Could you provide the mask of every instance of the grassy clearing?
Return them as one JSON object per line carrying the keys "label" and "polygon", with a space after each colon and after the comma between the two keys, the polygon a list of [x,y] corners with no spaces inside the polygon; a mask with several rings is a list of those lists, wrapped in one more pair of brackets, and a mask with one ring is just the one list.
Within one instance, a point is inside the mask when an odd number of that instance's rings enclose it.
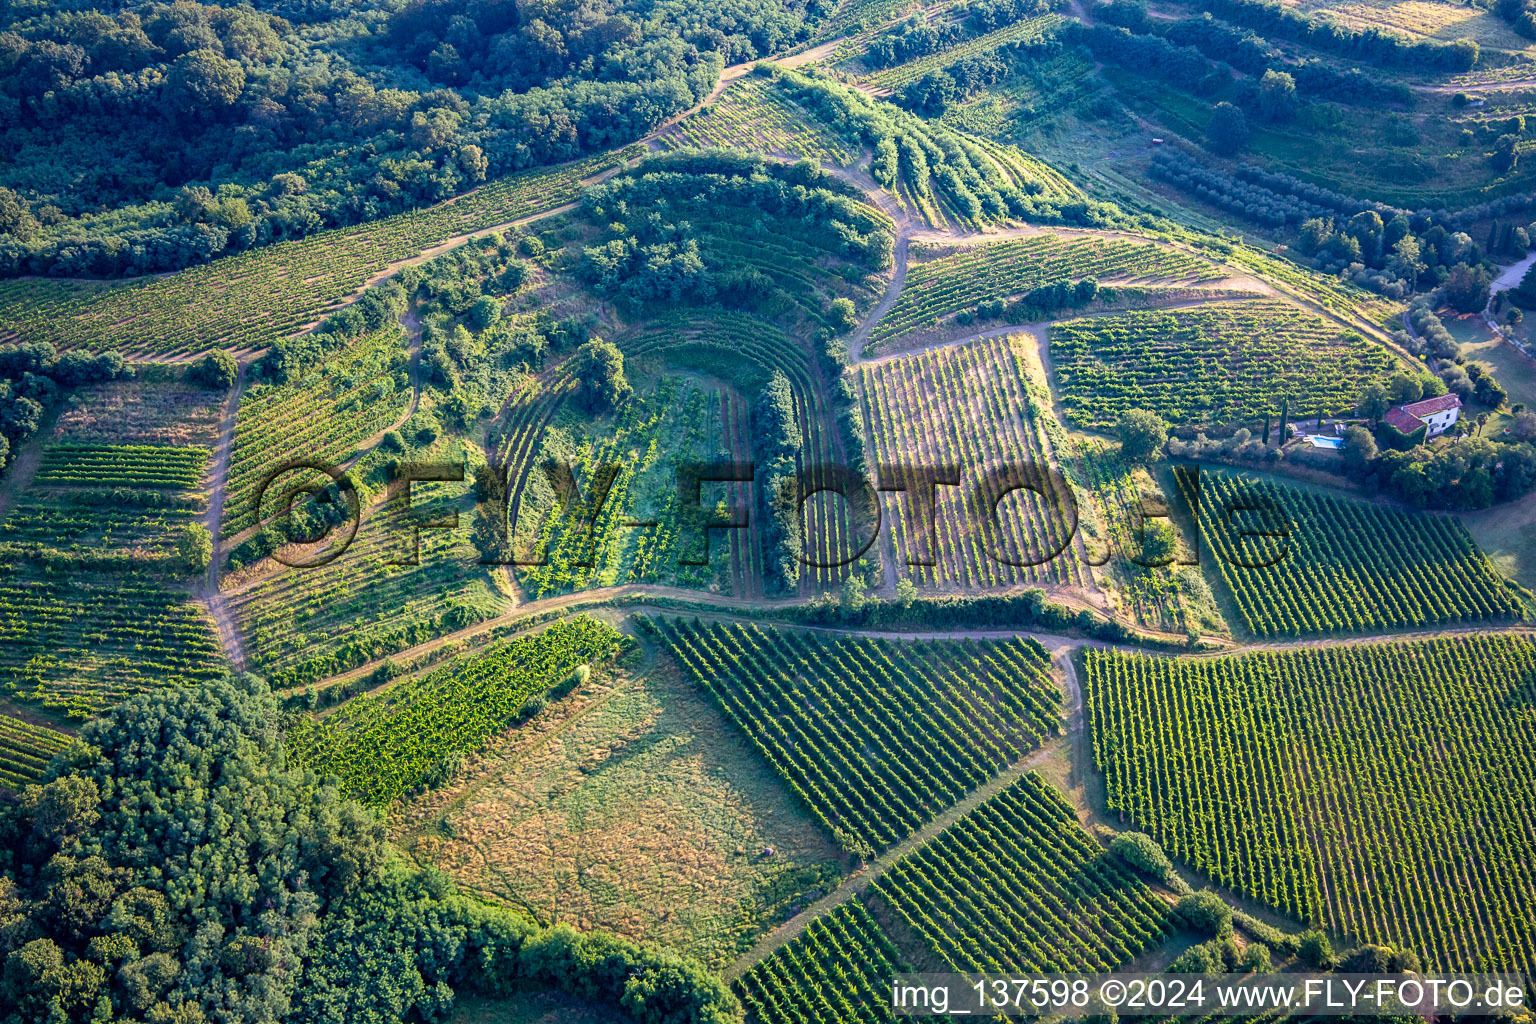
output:
{"label": "grassy clearing", "polygon": [[466,772],[465,781],[405,807],[395,819],[414,834],[408,842],[415,857],[440,864],[464,887],[585,929],[600,928],[669,945],[721,969],[762,934],[836,881],[838,855],[815,822],[794,803],[770,768],[755,757],[740,734],[669,664],[639,678],[595,679]]}
{"label": "grassy clearing", "polygon": [[55,425],[54,440],[71,443],[134,443],[147,445],[214,448],[218,440],[221,413],[225,394],[189,384],[175,375],[160,379],[148,368],[141,368],[135,380],[92,385],[76,389],[67,399]]}

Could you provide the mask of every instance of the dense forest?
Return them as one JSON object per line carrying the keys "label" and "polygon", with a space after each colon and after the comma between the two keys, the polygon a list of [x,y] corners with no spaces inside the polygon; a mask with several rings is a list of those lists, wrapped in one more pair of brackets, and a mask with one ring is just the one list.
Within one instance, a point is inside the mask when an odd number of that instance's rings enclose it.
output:
{"label": "dense forest", "polygon": [[162,271],[332,225],[360,222],[451,196],[490,178],[630,142],[701,99],[714,85],[722,66],[786,48],[808,35],[821,0],[596,0],[529,3],[428,0],[335,5],[284,2],[222,6],[179,0],[171,4],[89,5],[9,4],[0,16],[0,123],[9,144],[0,168],[0,272],[112,275]]}
{"label": "dense forest", "polygon": [[453,1007],[456,990],[506,994],[521,985],[560,988],[620,1011],[639,1024],[722,1024],[740,1016],[724,985],[682,957],[598,934],[549,927],[460,896],[443,874],[409,867],[384,840],[382,819],[288,762],[281,735],[285,714],[259,678],[245,676],[186,689],[168,688],[132,700],[86,728],[46,781],[0,807],[0,1021],[139,1020],[174,1024],[435,1019]]}

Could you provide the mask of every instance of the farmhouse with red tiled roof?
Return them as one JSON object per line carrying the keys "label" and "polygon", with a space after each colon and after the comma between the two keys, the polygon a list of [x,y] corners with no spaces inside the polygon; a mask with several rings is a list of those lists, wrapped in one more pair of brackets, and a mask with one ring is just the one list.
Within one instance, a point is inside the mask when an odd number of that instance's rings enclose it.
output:
{"label": "farmhouse with red tiled roof", "polygon": [[1458,421],[1461,404],[1460,398],[1453,394],[1444,395],[1394,407],[1386,413],[1383,420],[1405,435],[1411,434],[1422,426],[1426,428],[1426,439],[1442,435]]}

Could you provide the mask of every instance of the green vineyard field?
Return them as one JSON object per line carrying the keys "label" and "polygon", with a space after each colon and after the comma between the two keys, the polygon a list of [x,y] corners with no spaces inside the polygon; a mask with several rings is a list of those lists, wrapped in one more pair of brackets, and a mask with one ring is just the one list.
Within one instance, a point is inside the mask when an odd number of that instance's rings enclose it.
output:
{"label": "green vineyard field", "polygon": [[227,669],[206,612],[184,592],[142,577],[99,580],[43,574],[20,564],[0,565],[0,686],[46,707],[64,708],[73,717],[89,717],[133,694],[156,686],[184,684],[215,677]]}
{"label": "green vineyard field", "polygon": [[[931,550],[924,552],[912,526],[910,500],[893,494],[886,498],[885,528],[893,531],[899,569],[921,586],[1004,586],[1024,582],[1074,583],[1082,580],[1082,568],[1070,541],[1071,516],[1065,502],[1047,480],[1039,485],[1046,491],[1018,490],[1004,497],[996,509],[1000,526],[994,537],[980,533],[981,513],[972,505],[972,493],[983,471],[1000,466],[1045,465],[1046,449],[1038,418],[1050,412],[1039,409],[1026,391],[1010,338],[991,338],[960,346],[933,349],[913,356],[866,364],[862,367],[864,412],[872,437],[875,464],[893,466],[953,466],[962,469],[959,487],[937,487],[939,507]],[[908,564],[921,559],[935,560],[934,565]]]}
{"label": "green vineyard field", "polygon": [[1080,825],[1071,806],[1041,777],[1031,771],[876,879],[872,889],[950,970],[959,972],[1106,971],[1123,965],[1162,942],[1170,931],[1170,905],[1102,848]]}
{"label": "green vineyard field", "polygon": [[1058,14],[1046,14],[1023,19],[941,51],[900,65],[875,72],[864,79],[863,83],[876,89],[894,91],[926,75],[941,71],[959,61],[986,53],[1002,45],[1038,38],[1055,29],[1063,21]]}
{"label": "green vineyard field", "polygon": [[479,750],[485,743],[517,721],[527,702],[560,683],[578,666],[604,662],[619,651],[624,640],[611,626],[583,616],[562,620],[533,635],[498,642],[486,649],[374,695],[356,697],[332,715],[300,721],[287,735],[293,761],[324,776],[336,778],[345,789],[367,804],[382,806],[451,772],[448,766]]}
{"label": "green vineyard field", "polygon": [[1190,283],[1219,279],[1225,272],[1210,262],[1149,241],[1142,243],[1111,239],[1044,234],[1002,242],[959,246],[914,246],[904,286],[896,302],[874,327],[867,344],[873,350],[898,337],[925,334],[950,321],[954,315],[986,301],[1017,296],[1049,281],[1093,279],[1118,282],[1151,281]]}
{"label": "green vineyard field", "polygon": [[15,789],[39,781],[49,761],[70,744],[72,738],[64,732],[35,725],[0,712],[0,786]]}
{"label": "green vineyard field", "polygon": [[817,118],[784,95],[769,76],[753,74],[731,84],[716,102],[691,115],[660,136],[660,141],[665,147],[727,148],[767,154],[787,154],[845,167],[854,163],[856,151]]}
{"label": "green vineyard field", "polygon": [[1351,940],[1398,944],[1413,949],[1434,969],[1532,971],[1536,960],[1536,725],[1529,711],[1536,696],[1536,645],[1528,635],[1496,634],[1258,652],[1207,658],[1174,658],[1091,649],[1083,651],[1083,685],[1096,762],[1105,775],[1109,808],[1160,842],[1168,853],[1227,887],[1303,921],[1320,925]]}
{"label": "green vineyard field", "polygon": [[893,844],[1059,730],[1059,696],[1045,649],[1034,641],[976,642],[893,642],[738,625],[702,625],[673,618],[649,625],[688,673],[703,686],[844,848],[867,853]]}
{"label": "green vineyard field", "polygon": [[34,482],[40,486],[73,486],[143,488],[190,490],[198,485],[211,454],[207,449],[196,447],[174,447],[139,445],[116,445],[54,444],[45,449]]}
{"label": "green vineyard field", "polygon": [[[226,587],[227,604],[253,666],[276,688],[300,686],[381,658],[506,611],[509,603],[490,580],[490,567],[481,565],[468,528],[474,514],[472,484],[446,482],[414,484],[410,510],[397,499],[368,507],[351,545],[329,564],[297,570],[267,563],[252,580],[231,580]],[[413,529],[424,520],[449,520],[458,514],[460,529]]]}
{"label": "green vineyard field", "polygon": [[849,901],[810,923],[804,932],[743,974],[732,987],[753,1019],[760,1024],[783,1022],[838,1022],[842,1024],[882,1024],[898,1020],[890,1008],[890,978],[905,970],[899,952],[866,909],[856,901]]}
{"label": "green vineyard field", "polygon": [[[302,379],[288,384],[257,384],[243,394],[237,416],[222,528],[225,538],[257,525],[257,488],[265,475],[292,461],[309,460],[337,468],[358,452],[359,445],[397,422],[409,408],[411,389],[403,330],[396,324],[359,339]],[[327,482],[319,473],[309,472],[307,478],[323,483]],[[283,484],[295,483],[295,476],[284,476]]]}
{"label": "green vineyard field", "polygon": [[1271,299],[1222,303],[1171,311],[1133,311],[1066,321],[1050,327],[1049,348],[1062,405],[1068,418],[1082,428],[1106,431],[1127,408],[1146,408],[1174,424],[1246,424],[1257,427],[1267,413],[1277,416],[1286,400],[1293,422],[1313,415],[1352,412],[1361,389],[1370,381],[1384,382],[1399,367],[1396,359],[1381,347],[1293,305]]}
{"label": "green vineyard field", "polygon": [[[1448,516],[1410,512],[1285,486],[1266,479],[1223,472],[1202,472],[1199,477],[1199,522],[1208,565],[1220,576],[1248,632],[1260,637],[1286,637],[1518,620],[1524,608],[1458,520]],[[1193,499],[1194,474],[1178,472],[1186,503]],[[1267,535],[1283,528],[1284,537]]]}
{"label": "green vineyard field", "polygon": [[455,236],[487,228],[550,209],[577,198],[583,180],[639,153],[633,149],[507,177],[450,201],[354,227],[339,228],[245,252],[167,276],[108,286],[59,280],[22,278],[0,281],[0,304],[8,313],[1,340],[49,341],[61,348],[142,350],[159,354],[199,352],[210,348],[261,349],[319,319],[388,267]]}

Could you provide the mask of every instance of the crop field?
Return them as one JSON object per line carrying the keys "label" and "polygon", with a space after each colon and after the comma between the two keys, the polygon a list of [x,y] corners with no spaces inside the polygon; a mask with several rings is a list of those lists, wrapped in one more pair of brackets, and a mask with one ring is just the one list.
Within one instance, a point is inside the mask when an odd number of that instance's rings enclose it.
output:
{"label": "crop field", "polygon": [[1169,904],[1109,854],[1080,825],[1070,804],[1035,772],[1028,773],[875,880],[872,891],[922,940],[948,971],[986,971],[1105,972],[1125,964],[1162,942],[1171,930]]}
{"label": "crop field", "polygon": [[[298,381],[286,384],[257,384],[244,392],[238,411],[229,471],[222,533],[226,538],[256,525],[260,519],[254,506],[263,476],[294,460],[312,460],[338,468],[359,451],[359,446],[399,421],[410,406],[411,389],[403,331],[396,325],[361,338]],[[317,472],[307,474],[325,483]],[[292,482],[293,476],[284,476],[283,484]]]}
{"label": "crop field", "polygon": [[638,152],[630,150],[499,179],[454,200],[357,226],[333,229],[220,259],[167,276],[110,286],[32,278],[0,281],[0,304],[9,312],[2,340],[47,341],[63,348],[142,350],[159,354],[194,353],[212,348],[259,349],[315,320],[350,297],[374,275],[453,236],[484,229],[556,207],[579,196],[581,181]]}
{"label": "crop field", "polygon": [[54,557],[61,552],[65,558],[88,561],[91,568],[149,568],[170,562],[179,532],[201,516],[194,498],[177,508],[137,508],[130,506],[74,505],[56,495],[26,496],[12,503],[0,525],[0,555],[12,557]]}
{"label": "crop field", "polygon": [[49,708],[61,708],[72,717],[87,718],[133,694],[155,686],[186,684],[220,675],[227,669],[206,612],[184,592],[139,576],[99,580],[50,574],[14,563],[0,567],[0,689]]}
{"label": "crop field", "polygon": [[[493,584],[490,567],[481,564],[471,540],[470,521],[475,509],[471,482],[415,483],[409,512],[396,497],[366,509],[351,546],[326,565],[310,568],[289,568],[269,563],[251,570],[254,577],[225,586],[228,604],[253,664],[275,688],[308,683],[414,646],[505,611],[509,601]],[[447,521],[458,515],[457,528],[420,528],[413,541],[413,526],[430,520]],[[345,536],[346,525],[335,527],[336,536]],[[305,551],[291,561],[305,561],[311,554]]]}
{"label": "crop field", "polygon": [[73,444],[54,444],[45,449],[34,482],[40,486],[81,486],[189,490],[198,485],[211,454],[207,449],[198,447],[173,447],[141,445]]}
{"label": "crop field", "polygon": [[28,784],[39,781],[49,761],[70,744],[72,737],[67,733],[35,725],[10,715],[0,713],[0,787],[19,789]]}
{"label": "crop field", "polygon": [[1021,20],[965,41],[936,53],[869,74],[861,83],[878,90],[894,91],[928,74],[944,70],[960,60],[984,54],[1004,44],[1019,42],[1044,36],[1062,23],[1061,15],[1047,14]]}
{"label": "crop field", "polygon": [[[1001,466],[1025,467],[1049,462],[1038,417],[1051,415],[1028,394],[1012,348],[1014,339],[992,337],[962,346],[934,349],[912,356],[862,365],[864,413],[872,434],[875,464],[961,467],[960,487],[939,487],[933,549],[924,551],[911,523],[908,501],[894,494],[886,499],[886,522],[895,539],[898,565],[922,586],[1003,586],[1026,581],[1081,582],[1083,574],[1070,537],[1071,515],[1064,498],[1050,481],[1034,481],[1041,490],[1018,490],[997,503],[998,529],[981,531],[982,512],[972,505],[971,494],[983,472]],[[909,564],[913,559],[931,559],[935,565]]]}
{"label": "crop field", "polygon": [[[904,1014],[995,1016],[1001,1005],[940,1006],[934,977],[1292,977],[1397,971],[1536,979],[1536,567],[1536,299],[1536,0],[616,0],[605,2],[22,0],[0,19],[0,546],[0,959],[0,1022],[218,1024],[248,1002],[289,1024],[896,1024]],[[1416,444],[1360,438],[1436,391],[1463,403],[1456,427]],[[154,927],[157,901],[209,929]],[[1083,1024],[1117,1024],[1090,995]]]}
{"label": "crop field", "polygon": [[767,931],[834,884],[841,874],[838,853],[818,822],[797,804],[772,768],[755,756],[746,739],[675,666],[665,659],[650,671],[601,673],[485,749],[453,783],[391,811],[392,826],[414,857],[437,864],[466,890],[587,928],[665,944],[718,969],[724,968]]}
{"label": "crop field", "polygon": [[1256,424],[1267,414],[1279,415],[1281,404],[1288,400],[1291,419],[1352,412],[1362,386],[1372,379],[1383,383],[1397,369],[1397,360],[1383,348],[1295,306],[1280,301],[1260,300],[1222,303],[1169,311],[1136,311],[1081,318],[1052,325],[1049,334],[1050,353],[1063,408],[1072,422],[1088,430],[1108,430],[1121,412],[1135,407],[1151,410],[1172,424]]}
{"label": "crop field", "polygon": [[650,625],[689,674],[700,683],[845,850],[871,854],[901,839],[1058,730],[1060,697],[1045,649],[1034,641],[978,642],[892,642],[737,625],[703,625],[675,618]]}
{"label": "crop field", "polygon": [[925,338],[951,323],[954,316],[988,301],[1019,296],[1037,286],[1059,280],[1079,281],[1088,278],[1115,282],[1152,281],[1194,283],[1226,277],[1225,272],[1209,261],[1153,243],[1046,234],[1003,242],[958,246],[914,245],[904,286],[898,299],[871,331],[866,350],[873,351],[898,338]]}
{"label": "crop field", "polygon": [[[1267,638],[1518,621],[1523,607],[1458,520],[1444,515],[1415,513],[1280,485],[1263,478],[1208,471],[1199,476],[1200,535],[1248,633]],[[1187,488],[1193,477],[1179,476]]]}
{"label": "crop field", "polygon": [[1089,649],[1083,652],[1085,701],[1093,731],[1095,761],[1106,776],[1109,808],[1159,841],[1169,853],[1225,886],[1303,921],[1319,924],[1352,940],[1404,944],[1435,969],[1531,971],[1536,965],[1536,818],[1535,732],[1528,709],[1536,695],[1536,646],[1528,636],[1504,634],[1296,649],[1207,658],[1169,658]]}
{"label": "crop field", "polygon": [[817,118],[783,94],[771,78],[754,74],[732,83],[716,102],[689,116],[659,137],[660,144],[667,147],[728,148],[760,153],[795,155],[823,163],[846,167],[853,163],[857,152]]}
{"label": "crop field", "polygon": [[579,666],[603,663],[620,651],[624,638],[605,623],[584,616],[560,621],[535,634],[508,640],[380,693],[354,698],[332,715],[300,721],[287,735],[293,762],[339,780],[343,787],[364,802],[381,807],[447,773],[449,763],[460,761],[517,721],[526,703],[560,683]]}
{"label": "crop field", "polygon": [[836,1021],[845,1024],[884,1024],[898,1019],[889,1007],[891,977],[906,970],[899,952],[868,911],[858,901],[849,901],[810,923],[804,932],[744,973],[732,987],[753,1019],[764,1024],[781,1021]]}

